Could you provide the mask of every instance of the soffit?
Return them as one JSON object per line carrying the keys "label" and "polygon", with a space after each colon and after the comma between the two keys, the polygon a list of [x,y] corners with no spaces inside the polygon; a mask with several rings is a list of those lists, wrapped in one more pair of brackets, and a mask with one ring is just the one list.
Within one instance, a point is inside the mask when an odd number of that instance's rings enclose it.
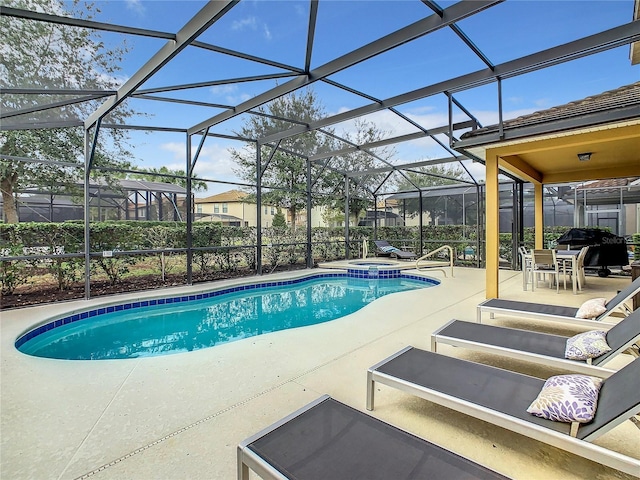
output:
{"label": "soffit", "polygon": [[[601,178],[610,178],[640,175],[640,117],[635,120],[572,131],[546,135],[538,137],[514,140],[497,145],[476,147],[468,150],[479,158],[486,159],[487,153],[501,157],[514,164],[523,162],[529,167],[540,174],[540,178],[544,184],[565,181],[580,181]],[[591,159],[586,162],[579,161],[577,154],[591,152]],[[511,169],[507,171],[525,180],[529,180]]]}

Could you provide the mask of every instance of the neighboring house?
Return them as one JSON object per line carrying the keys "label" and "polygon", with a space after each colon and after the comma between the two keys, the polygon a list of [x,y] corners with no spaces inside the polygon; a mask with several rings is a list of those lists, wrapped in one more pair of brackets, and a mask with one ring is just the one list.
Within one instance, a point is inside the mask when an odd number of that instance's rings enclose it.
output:
{"label": "neighboring house", "polygon": [[[377,215],[378,226],[405,226],[405,219],[403,219],[400,202],[395,199],[384,199],[382,200],[378,200],[377,209],[370,208],[365,213],[364,218],[360,218],[358,225],[361,226],[373,226]],[[410,219],[407,217],[407,225],[410,225]]]}
{"label": "neighboring house", "polygon": [[[220,222],[224,225],[231,226],[257,226],[256,203],[250,199],[248,193],[237,190],[231,190],[204,198],[196,198],[194,202],[195,208],[195,221],[201,221]],[[277,206],[263,203],[261,210],[261,221],[263,227],[270,227],[277,210]],[[312,226],[326,226],[323,215],[323,207],[316,207],[312,208],[311,222]],[[306,226],[306,210],[296,212],[296,227]],[[291,225],[292,221],[291,212],[286,209],[282,209],[288,224]]]}
{"label": "neighboring house", "polygon": [[[327,222],[327,215],[328,209],[324,206],[317,206],[311,208],[311,227],[326,227],[330,225]],[[306,227],[307,221],[307,215],[306,210],[300,210],[296,212],[296,219],[295,223],[296,227]],[[291,224],[292,217],[291,212],[287,210],[288,211],[284,211],[288,223]]]}
{"label": "neighboring house", "polygon": [[[248,200],[249,194],[238,190],[231,190],[204,198],[196,198],[194,202],[195,210],[195,221],[221,222],[225,226],[257,226],[257,219],[256,204],[252,201]],[[272,225],[273,217],[278,209],[272,205],[263,205],[261,211],[261,220],[264,227]]]}

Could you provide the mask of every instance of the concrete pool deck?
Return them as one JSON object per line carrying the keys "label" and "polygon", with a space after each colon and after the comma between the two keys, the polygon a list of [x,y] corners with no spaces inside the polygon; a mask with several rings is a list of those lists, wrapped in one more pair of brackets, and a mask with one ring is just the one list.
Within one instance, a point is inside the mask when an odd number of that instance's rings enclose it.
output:
{"label": "concrete pool deck", "polygon": [[[64,361],[29,357],[14,350],[14,340],[30,326],[43,319],[76,308],[114,302],[115,297],[70,302],[1,312],[0,377],[1,436],[0,477],[10,479],[184,479],[189,478],[236,479],[236,448],[239,442],[325,393],[364,412],[367,368],[408,345],[429,349],[431,332],[452,318],[475,321],[475,306],[485,299],[485,270],[456,267],[454,279],[433,271],[425,274],[442,281],[441,286],[387,295],[354,314],[327,323],[264,335],[189,353],[139,359],[106,361]],[[370,414],[516,479],[600,479],[632,477],[385,386],[377,386],[376,409]],[[500,297],[577,306],[591,297],[611,297],[630,282],[629,277],[588,277],[585,290],[579,294],[542,287],[533,292],[523,291],[520,272],[501,270],[500,275]],[[635,457],[640,451],[640,430],[629,420],[594,442]],[[509,368],[545,378],[556,372],[544,368],[442,346],[441,352]],[[152,292],[166,296],[205,288],[200,284]],[[539,328],[552,332],[577,332],[538,322]],[[625,354],[609,365],[616,369],[631,360]],[[142,297],[145,292],[117,297],[119,301]],[[290,277],[279,273],[261,279]]]}

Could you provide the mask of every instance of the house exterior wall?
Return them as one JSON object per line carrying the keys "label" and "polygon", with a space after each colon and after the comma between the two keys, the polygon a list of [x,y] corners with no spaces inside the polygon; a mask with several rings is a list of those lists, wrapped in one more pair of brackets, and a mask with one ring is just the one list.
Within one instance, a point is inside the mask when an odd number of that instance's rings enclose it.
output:
{"label": "house exterior wall", "polygon": [[[216,221],[215,215],[227,215],[235,217],[241,220],[241,226],[257,226],[257,214],[256,209],[257,205],[254,203],[238,201],[229,201],[225,202],[202,202],[196,203],[196,213],[200,221]],[[273,217],[277,210],[275,206],[263,205],[261,215],[262,227],[269,227],[272,223]]]}

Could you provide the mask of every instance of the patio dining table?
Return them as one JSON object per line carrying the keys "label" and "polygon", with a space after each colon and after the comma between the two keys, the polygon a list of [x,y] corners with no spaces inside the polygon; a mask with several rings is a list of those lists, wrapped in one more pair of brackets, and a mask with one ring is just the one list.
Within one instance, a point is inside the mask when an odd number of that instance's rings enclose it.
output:
{"label": "patio dining table", "polygon": [[[577,268],[578,268],[577,261],[580,250],[556,250],[556,258],[558,262],[562,262],[561,270],[564,276],[564,284],[566,290],[566,281],[567,267],[570,266],[573,294],[577,294],[578,287],[577,276],[578,275]],[[526,268],[523,268],[523,284],[526,290],[526,280],[528,273]],[[526,261],[530,264],[532,258],[531,253],[527,253],[524,257]]]}

